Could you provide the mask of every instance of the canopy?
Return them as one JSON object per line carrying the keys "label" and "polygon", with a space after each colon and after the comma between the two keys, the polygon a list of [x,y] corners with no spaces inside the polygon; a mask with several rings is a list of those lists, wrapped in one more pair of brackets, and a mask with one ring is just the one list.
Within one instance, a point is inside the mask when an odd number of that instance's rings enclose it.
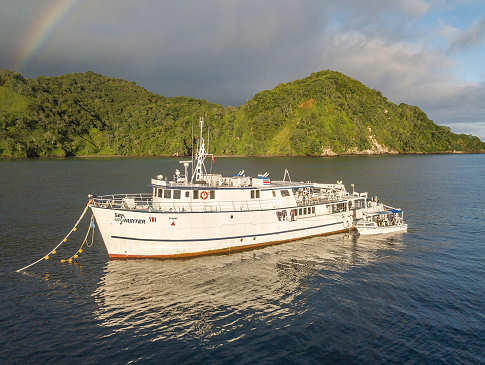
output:
{"label": "canopy", "polygon": [[391,208],[393,209],[389,209],[385,211],[380,211],[375,214],[377,214],[381,215],[393,213],[400,213],[401,211],[401,209],[397,209]]}

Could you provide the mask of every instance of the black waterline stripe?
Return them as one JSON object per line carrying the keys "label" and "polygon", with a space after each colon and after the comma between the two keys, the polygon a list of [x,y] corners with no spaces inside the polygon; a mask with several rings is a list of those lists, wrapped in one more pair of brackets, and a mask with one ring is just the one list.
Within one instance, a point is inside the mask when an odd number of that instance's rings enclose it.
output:
{"label": "black waterline stripe", "polygon": [[338,223],[333,223],[316,226],[311,227],[288,230],[276,232],[248,235],[236,236],[213,238],[189,239],[174,240],[152,239],[135,238],[119,236],[111,236],[111,238],[130,240],[145,241],[168,242],[182,242],[203,241],[207,241],[224,240],[242,238],[254,237],[263,236],[293,232],[307,230],[340,224],[343,222],[336,222]]}

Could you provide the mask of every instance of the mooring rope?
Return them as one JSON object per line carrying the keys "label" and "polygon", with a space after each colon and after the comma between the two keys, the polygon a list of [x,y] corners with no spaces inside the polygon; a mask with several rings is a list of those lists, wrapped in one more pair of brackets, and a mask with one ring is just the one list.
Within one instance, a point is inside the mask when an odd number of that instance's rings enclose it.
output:
{"label": "mooring rope", "polygon": [[83,248],[86,243],[88,239],[89,234],[92,228],[91,243],[89,244],[88,242],[87,247],[91,247],[93,245],[94,239],[94,229],[95,227],[94,222],[94,218],[95,217],[91,216],[90,224],[83,241],[81,245],[77,251],[70,257],[66,259],[61,259],[60,262],[63,263],[68,262],[66,263],[70,263],[74,260],[72,259],[77,259],[82,252],[83,252]]}
{"label": "mooring rope", "polygon": [[[49,256],[55,254],[58,247],[59,247],[64,243],[66,243],[68,238],[71,234],[73,232],[77,231],[77,227],[86,213],[92,201],[93,200],[89,200],[81,215],[72,228],[59,244],[56,246],[45,255],[39,259],[26,266],[16,270],[16,272],[20,272],[28,268],[29,268],[43,260],[47,260],[51,257]],[[90,226],[91,228],[91,223]],[[89,229],[88,232],[89,234]]]}

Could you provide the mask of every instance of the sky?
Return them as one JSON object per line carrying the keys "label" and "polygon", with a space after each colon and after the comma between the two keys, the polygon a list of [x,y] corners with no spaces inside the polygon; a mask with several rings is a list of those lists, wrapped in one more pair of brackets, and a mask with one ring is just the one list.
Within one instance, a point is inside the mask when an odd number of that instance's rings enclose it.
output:
{"label": "sky", "polygon": [[17,71],[28,77],[90,71],[135,82],[153,92],[166,96],[187,96],[204,99],[225,105],[240,105],[260,91],[327,69],[339,71],[379,91],[391,101],[419,106],[437,124],[449,126],[452,131],[476,135],[485,140],[485,0],[233,0],[101,0],[0,0],[0,68]]}

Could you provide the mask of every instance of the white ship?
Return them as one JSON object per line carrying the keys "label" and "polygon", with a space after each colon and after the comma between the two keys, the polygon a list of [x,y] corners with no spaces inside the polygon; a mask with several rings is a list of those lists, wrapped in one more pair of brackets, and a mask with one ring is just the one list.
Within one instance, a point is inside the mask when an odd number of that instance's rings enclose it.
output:
{"label": "white ship", "polygon": [[176,258],[232,252],[316,236],[346,232],[355,228],[355,223],[366,215],[383,210],[383,204],[375,200],[368,200],[368,193],[348,192],[340,180],[335,184],[326,184],[306,182],[291,182],[287,169],[282,181],[271,181],[267,172],[250,178],[242,171],[229,177],[207,172],[204,161],[210,155],[206,152],[203,134],[203,119],[200,123],[200,137],[196,156],[189,161],[179,161],[184,167],[184,175],[177,169],[171,181],[160,175],[151,180],[152,194],[124,194],[92,196],[90,205],[108,252],[110,259],[143,258]]}
{"label": "white ship", "polygon": [[403,211],[389,206],[384,206],[385,210],[365,214],[364,218],[358,221],[356,225],[357,232],[361,235],[392,234],[407,231],[407,225],[403,218]]}

